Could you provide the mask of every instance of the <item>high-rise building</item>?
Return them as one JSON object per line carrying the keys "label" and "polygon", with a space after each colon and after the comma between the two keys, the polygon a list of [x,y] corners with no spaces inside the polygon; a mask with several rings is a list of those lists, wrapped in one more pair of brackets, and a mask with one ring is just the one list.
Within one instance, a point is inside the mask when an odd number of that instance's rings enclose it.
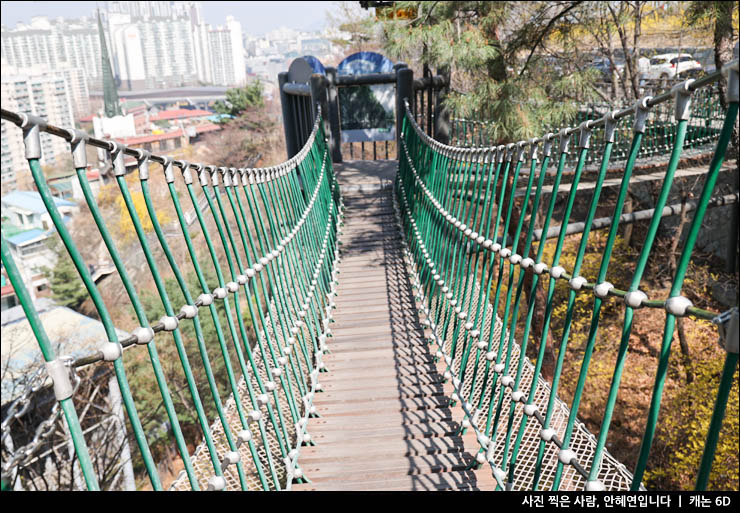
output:
{"label": "high-rise building", "polygon": [[66,82],[67,89],[72,103],[72,111],[75,120],[91,114],[89,91],[87,80],[87,75],[84,69],[72,67],[67,63],[63,63],[59,69],[50,72],[47,66],[37,65],[26,67],[20,67],[8,65],[3,65],[2,72],[3,76],[27,76],[36,77],[50,74],[63,76]]}
{"label": "high-rise building", "polygon": [[213,65],[213,84],[238,86],[246,84],[246,71],[241,24],[232,17],[227,16],[225,25],[209,31],[210,52]]}
{"label": "high-rise building", "polygon": [[105,2],[107,12],[127,14],[137,18],[154,18],[152,17],[166,18],[183,15],[189,7],[190,2],[152,1],[109,1]]}
{"label": "high-rise building", "polygon": [[195,84],[197,80],[196,60],[190,21],[186,18],[154,20],[139,22],[138,26],[142,36],[142,51],[148,88],[162,87],[173,87]]}
{"label": "high-rise building", "polygon": [[[74,127],[72,102],[66,80],[63,72],[47,72],[38,74],[4,75],[0,81],[4,108],[16,112],[28,112],[44,118],[52,125],[63,127]],[[16,190],[16,172],[28,172],[28,165],[25,159],[25,151],[20,130],[9,126],[9,122],[2,120],[2,152],[0,172],[3,190]],[[42,164],[56,165],[63,155],[69,155],[70,149],[69,145],[64,139],[41,132]]]}
{"label": "high-rise building", "polygon": [[29,25],[20,23],[13,29],[9,30],[4,27],[0,30],[0,40],[3,64],[24,68],[40,65],[49,70],[56,70],[64,67],[84,69],[90,86],[94,88],[101,77],[101,59],[98,32],[91,18],[83,18],[79,20],[66,20],[59,18],[51,20],[45,17],[34,17]]}
{"label": "high-rise building", "polygon": [[[229,16],[224,25],[214,29],[203,20],[201,2],[139,1],[110,1],[105,3],[107,10],[101,12],[106,44],[118,87],[126,90],[148,88],[185,86],[198,84],[231,85],[244,84],[246,77],[241,24]],[[13,29],[1,28],[2,63],[22,68],[41,64],[48,69],[79,68],[85,70],[89,89],[98,91],[102,90],[101,46],[95,17],[70,20],[60,18],[34,17],[29,24],[19,23]]]}

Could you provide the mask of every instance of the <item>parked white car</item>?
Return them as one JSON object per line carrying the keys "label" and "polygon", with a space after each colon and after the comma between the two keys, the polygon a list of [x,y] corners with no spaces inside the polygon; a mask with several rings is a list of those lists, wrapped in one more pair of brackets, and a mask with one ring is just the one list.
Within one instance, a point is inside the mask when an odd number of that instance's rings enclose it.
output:
{"label": "parked white car", "polygon": [[672,54],[666,54],[656,55],[649,59],[649,63],[645,62],[642,58],[640,64],[641,78],[646,79],[673,79],[686,73],[687,72],[702,69],[702,65],[689,54],[670,53]]}

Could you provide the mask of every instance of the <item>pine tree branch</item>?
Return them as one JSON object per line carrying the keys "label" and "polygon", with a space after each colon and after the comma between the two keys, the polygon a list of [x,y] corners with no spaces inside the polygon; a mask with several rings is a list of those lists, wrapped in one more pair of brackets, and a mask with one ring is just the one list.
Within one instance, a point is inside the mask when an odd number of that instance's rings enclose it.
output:
{"label": "pine tree branch", "polygon": [[523,67],[519,74],[520,77],[526,70],[536,50],[545,38],[550,32],[555,23],[576,7],[583,3],[582,1],[576,1],[552,18],[548,23],[544,30],[540,33],[531,49],[531,50]]}

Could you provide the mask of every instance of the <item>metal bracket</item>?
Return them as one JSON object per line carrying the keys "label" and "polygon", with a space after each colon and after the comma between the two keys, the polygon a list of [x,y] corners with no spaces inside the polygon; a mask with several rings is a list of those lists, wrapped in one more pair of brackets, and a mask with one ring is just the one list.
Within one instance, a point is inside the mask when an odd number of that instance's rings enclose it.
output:
{"label": "metal bracket", "polygon": [[111,142],[113,148],[109,151],[113,165],[114,171],[115,176],[125,176],[125,165],[123,160],[124,152],[126,146],[120,143],[116,142]]}
{"label": "metal bracket", "polygon": [[560,153],[569,153],[569,149],[570,139],[567,129],[563,129],[558,133],[559,139],[559,147]]}
{"label": "metal bracket", "polygon": [[523,162],[524,160],[524,150],[527,143],[526,141],[520,141],[517,145],[517,150],[516,157],[515,161],[519,162]]}
{"label": "metal bracket", "polygon": [[240,168],[239,171],[241,178],[242,185],[245,187],[249,185],[250,185],[250,178],[251,174],[249,168]]}
{"label": "metal bracket", "polygon": [[235,188],[239,186],[240,182],[241,182],[238,169],[234,167],[232,167],[228,169],[230,170],[232,184]]}
{"label": "metal bracket", "polygon": [[737,306],[724,312],[713,319],[712,323],[717,325],[719,333],[719,338],[720,346],[724,348],[728,353],[738,354],[740,342],[740,331],[739,327],[740,321],[740,312]]}
{"label": "metal bracket", "polygon": [[198,175],[199,182],[202,187],[208,186],[207,174],[206,176],[205,165],[198,163],[196,164],[190,164],[195,170]]}
{"label": "metal bracket", "polygon": [[497,163],[501,163],[505,160],[506,150],[506,146],[504,145],[499,145],[497,148]]}
{"label": "metal bracket", "polygon": [[682,120],[688,120],[690,115],[691,101],[691,96],[692,92],[689,87],[692,82],[694,82],[694,79],[689,79],[676,85],[671,89],[671,93],[675,100],[675,112],[674,114],[677,121]]}
{"label": "metal bracket", "polygon": [[70,380],[67,366],[61,358],[46,362],[46,369],[53,382],[55,397],[59,401],[72,397],[74,390]]}
{"label": "metal bracket", "polygon": [[517,148],[517,144],[515,143],[511,143],[507,145],[506,144],[507,158],[512,163],[515,159],[516,154],[515,153],[515,149]]}
{"label": "metal bracket", "polygon": [[169,156],[163,156],[164,162],[162,165],[164,172],[165,179],[167,183],[173,183],[174,181],[173,162],[173,158]]}
{"label": "metal bracket", "polygon": [[66,129],[70,137],[71,150],[73,159],[73,164],[76,169],[83,168],[87,168],[88,164],[86,150],[86,142],[89,136],[86,132],[75,129]]}
{"label": "metal bracket", "polygon": [[40,132],[42,128],[46,128],[47,124],[46,120],[34,115],[26,113],[20,113],[21,120],[20,127],[23,131],[25,150],[25,155],[26,159],[41,159],[41,153]]}
{"label": "metal bracket", "polygon": [[227,167],[222,166],[217,168],[217,171],[222,175],[223,183],[223,184],[225,188],[230,187],[232,185],[230,177],[229,170]]}
{"label": "metal bracket", "polygon": [[530,161],[535,160],[537,160],[538,156],[537,154],[539,139],[535,138],[532,138],[529,142],[530,146],[529,159]]}
{"label": "metal bracket", "polygon": [[187,161],[181,161],[175,161],[174,164],[180,167],[183,177],[185,184],[189,185],[193,183],[192,174],[190,168],[191,164]]}
{"label": "metal bracket", "polygon": [[543,150],[542,152],[543,158],[551,156],[552,142],[555,137],[555,133],[549,132],[543,138],[544,143],[543,146]]}
{"label": "metal bracket", "polygon": [[649,108],[648,103],[652,98],[652,96],[646,96],[636,101],[634,105],[634,113],[633,132],[638,133],[645,133],[645,126],[650,107]]}
{"label": "metal bracket", "polygon": [[148,150],[138,149],[134,151],[138,152],[137,159],[137,165],[139,172],[139,178],[141,181],[148,180],[149,176],[149,161],[151,154]]}
{"label": "metal bracket", "polygon": [[[216,188],[219,184],[217,169],[216,167],[211,165],[208,165],[203,168],[205,172],[209,172],[211,179],[211,185]],[[203,182],[203,180],[201,177],[201,182]]]}
{"label": "metal bracket", "polygon": [[[722,73],[727,75],[727,82],[726,99],[728,103],[738,103],[740,94],[739,91],[740,86],[739,69],[740,67],[738,58],[736,58],[729,62],[722,67]],[[737,51],[739,45],[735,45],[735,50]]]}
{"label": "metal bracket", "polygon": [[590,139],[592,132],[591,128],[589,125],[590,121],[584,121],[579,127],[579,142],[578,146],[582,149],[586,149],[590,147]]}
{"label": "metal bracket", "polygon": [[615,130],[617,125],[617,121],[615,117],[618,111],[614,110],[606,114],[605,118],[604,127],[604,139],[605,143],[615,143]]}

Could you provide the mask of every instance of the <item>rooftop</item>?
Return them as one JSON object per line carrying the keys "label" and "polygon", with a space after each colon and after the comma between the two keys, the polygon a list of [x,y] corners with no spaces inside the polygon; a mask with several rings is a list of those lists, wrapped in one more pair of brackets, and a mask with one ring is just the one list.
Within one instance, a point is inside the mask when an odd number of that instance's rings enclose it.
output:
{"label": "rooftop", "polygon": [[[1,197],[2,203],[10,207],[15,207],[22,210],[32,212],[36,214],[43,214],[47,212],[43,202],[39,193],[35,191],[13,191]],[[57,207],[77,207],[76,203],[58,198],[52,198]]]}
{"label": "rooftop", "polygon": [[[185,136],[185,134],[182,129],[178,129],[172,131],[160,134],[151,134],[128,137],[115,138],[115,140],[119,141],[126,145],[141,144],[171,139]],[[186,130],[194,129],[196,134],[214,131],[220,129],[220,127],[211,123],[203,123],[205,124],[195,125],[190,127]]]}
{"label": "rooftop", "polygon": [[6,241],[14,246],[18,246],[31,241],[40,237],[44,236],[49,232],[36,228],[31,229],[23,231],[12,236],[6,237]]}
{"label": "rooftop", "polygon": [[[104,328],[100,322],[61,305],[49,298],[40,298],[33,302],[56,355],[83,356],[93,352],[100,343],[108,340]],[[43,360],[38,344],[21,306],[19,305],[3,311],[0,317],[4,339],[0,352],[4,374],[2,384],[2,404],[6,403],[14,398],[17,387],[13,386],[18,378],[30,371],[29,367],[40,365]],[[126,338],[129,334],[117,329],[120,339]]]}
{"label": "rooftop", "polygon": [[150,121],[157,121],[177,119],[184,119],[198,117],[205,117],[212,116],[213,113],[205,110],[197,109],[176,109],[172,110],[165,110],[158,113],[150,115]]}

